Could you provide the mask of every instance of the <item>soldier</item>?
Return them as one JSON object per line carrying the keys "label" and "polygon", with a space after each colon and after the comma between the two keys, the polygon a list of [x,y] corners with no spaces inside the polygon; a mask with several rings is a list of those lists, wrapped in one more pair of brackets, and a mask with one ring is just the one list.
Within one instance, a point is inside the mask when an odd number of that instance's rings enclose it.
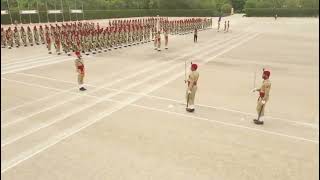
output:
{"label": "soldier", "polygon": [[54,41],[54,45],[56,50],[56,52],[59,56],[61,53],[60,51],[61,47],[61,41],[60,37],[58,33],[55,33]]}
{"label": "soldier", "polygon": [[39,34],[37,29],[35,25],[34,27],[34,30],[33,31],[35,43],[38,45],[40,44],[39,41]]}
{"label": "soldier", "polygon": [[1,29],[1,47],[4,48],[5,48],[7,43],[5,42],[7,42],[6,39],[6,33],[3,28],[2,26]]}
{"label": "soldier", "polygon": [[224,21],[224,32],[226,32],[226,21]]}
{"label": "soldier", "polygon": [[259,98],[258,98],[256,110],[257,110],[258,118],[253,120],[255,124],[261,125],[264,124],[263,118],[262,117],[264,116],[264,112],[265,106],[267,102],[269,99],[269,95],[271,87],[271,83],[269,79],[270,75],[270,71],[266,70],[263,69],[263,73],[262,76],[263,80],[262,85],[260,89],[253,89],[252,92],[258,91],[259,93]]}
{"label": "soldier", "polygon": [[29,26],[27,28],[27,32],[28,40],[31,46],[33,46],[33,38],[31,30]]}
{"label": "soldier", "polygon": [[220,23],[221,17],[219,17],[218,23],[217,32],[219,32],[220,28]]}
{"label": "soldier", "polygon": [[80,55],[80,51],[76,51],[75,53],[77,57],[77,59],[75,61],[76,72],[78,72],[78,80],[79,90],[81,91],[85,91],[86,89],[83,84],[84,84],[83,81],[85,73],[84,67],[84,63],[82,58],[81,58],[82,56]]}
{"label": "soldier", "polygon": [[191,67],[191,71],[189,75],[188,80],[186,81],[188,84],[186,92],[186,96],[187,104],[186,111],[191,112],[193,112],[195,110],[194,106],[194,102],[195,96],[197,89],[197,82],[199,77],[199,73],[196,71],[198,67],[197,64],[192,64]]}
{"label": "soldier", "polygon": [[21,36],[22,41],[25,47],[27,46],[27,38],[26,33],[23,27],[21,26],[20,30]]}
{"label": "soldier", "polygon": [[20,37],[19,32],[16,26],[14,29],[14,36],[15,42],[17,49],[20,45]]}
{"label": "soldier", "polygon": [[12,32],[11,27],[9,27],[6,33],[6,36],[8,44],[8,48],[11,49],[13,46],[13,36]]}
{"label": "soldier", "polygon": [[52,46],[51,41],[50,33],[47,31],[45,37],[46,35],[46,40],[48,52],[50,54],[52,54],[51,47]]}
{"label": "soldier", "polygon": [[43,44],[45,44],[44,31],[41,25],[40,26],[40,30],[39,28],[40,33],[40,37],[42,45]]}
{"label": "soldier", "polygon": [[197,41],[197,27],[194,31],[194,43],[198,42]]}

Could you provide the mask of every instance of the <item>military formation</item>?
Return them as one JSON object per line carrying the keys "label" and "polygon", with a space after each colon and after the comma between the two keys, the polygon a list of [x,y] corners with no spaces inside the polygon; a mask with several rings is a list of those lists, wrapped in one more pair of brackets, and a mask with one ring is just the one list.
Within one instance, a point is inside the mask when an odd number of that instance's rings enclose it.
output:
{"label": "military formation", "polygon": [[10,48],[24,46],[31,46],[45,44],[50,55],[54,46],[55,53],[59,55],[64,52],[69,55],[73,52],[79,51],[86,54],[86,55],[99,53],[114,49],[136,45],[154,41],[155,50],[161,51],[161,35],[164,36],[166,50],[168,47],[168,35],[182,35],[190,33],[196,28],[200,30],[204,30],[212,27],[212,18],[193,18],[174,20],[170,20],[167,18],[152,17],[150,18],[131,19],[115,20],[111,20],[107,26],[103,27],[99,26],[99,23],[87,22],[80,22],[44,25],[34,26],[31,28],[27,25],[26,31],[24,26],[19,27],[15,26],[12,30],[11,26],[7,29],[1,28],[1,44],[2,48]]}
{"label": "military formation", "polygon": [[[19,30],[17,26],[13,29],[9,28],[5,30],[1,27],[1,44],[2,48],[10,48],[24,46],[31,46],[45,44],[49,54],[52,54],[52,45],[54,46],[56,54],[60,55],[63,52],[69,55],[74,51],[77,57],[75,64],[78,75],[79,91],[85,91],[84,82],[84,77],[85,73],[83,60],[80,52],[87,54],[94,53],[125,47],[141,44],[154,41],[154,50],[161,51],[161,34],[163,34],[165,42],[165,49],[168,49],[168,35],[181,35],[194,33],[194,42],[197,42],[198,31],[204,30],[212,27],[212,19],[202,18],[194,18],[174,20],[169,20],[166,18],[153,17],[149,18],[118,20],[109,21],[108,27],[100,27],[98,23],[87,22],[64,23],[60,24],[39,26],[33,26],[32,30],[28,25],[26,31],[22,25]],[[257,109],[258,118],[254,119],[254,123],[260,125],[264,123],[263,119],[265,106],[269,98],[269,94],[271,87],[271,83],[269,79],[271,71],[263,70],[263,81],[260,89],[252,89],[252,92],[259,92],[259,97],[257,101]],[[197,64],[192,64],[190,73],[186,81],[187,85],[186,96],[187,105],[186,110],[189,112],[194,112],[195,108],[194,104],[195,96],[197,89],[197,83],[199,76]],[[229,21],[224,21],[224,32],[228,32],[229,28]],[[218,30],[219,32],[221,16],[218,21]]]}

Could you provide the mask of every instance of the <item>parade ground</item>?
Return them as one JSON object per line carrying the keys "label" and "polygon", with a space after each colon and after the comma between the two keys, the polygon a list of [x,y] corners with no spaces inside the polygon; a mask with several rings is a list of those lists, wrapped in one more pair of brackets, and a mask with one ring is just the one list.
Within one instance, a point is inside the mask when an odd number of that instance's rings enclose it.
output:
{"label": "parade ground", "polygon": [[[213,17],[213,29],[198,32],[198,43],[193,43],[193,34],[169,36],[169,49],[158,52],[153,49],[153,42],[114,50],[87,56],[83,55],[86,73],[84,81],[87,91],[78,91],[77,74],[74,63],[76,56],[49,54],[44,45],[1,50],[1,178],[8,180],[199,180],[313,180],[319,179],[319,100],[319,49],[319,18],[267,18],[248,18],[241,15],[234,15],[221,19],[230,21],[230,32],[217,31],[217,17]],[[262,68],[270,69],[272,86],[269,100],[266,105],[264,125],[255,125],[252,120],[257,117],[256,108],[258,93],[250,92],[254,87],[260,88],[262,80]],[[189,71],[191,61],[198,64],[199,79],[194,113],[185,112],[186,103],[185,63]],[[99,20],[100,25],[107,24],[108,20]]]}

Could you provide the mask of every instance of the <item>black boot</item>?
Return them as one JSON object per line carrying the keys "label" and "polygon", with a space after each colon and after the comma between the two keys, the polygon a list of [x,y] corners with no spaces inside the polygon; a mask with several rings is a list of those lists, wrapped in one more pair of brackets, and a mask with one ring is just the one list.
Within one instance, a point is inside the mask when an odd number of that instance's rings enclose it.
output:
{"label": "black boot", "polygon": [[255,119],[253,120],[255,124],[259,125],[263,125],[264,123],[264,122],[257,119]]}

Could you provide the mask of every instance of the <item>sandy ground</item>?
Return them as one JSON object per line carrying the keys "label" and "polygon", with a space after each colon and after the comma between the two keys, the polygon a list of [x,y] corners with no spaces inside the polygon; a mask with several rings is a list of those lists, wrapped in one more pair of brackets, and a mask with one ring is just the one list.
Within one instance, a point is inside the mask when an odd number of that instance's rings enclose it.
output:
{"label": "sandy ground", "polygon": [[[48,55],[44,46],[5,49],[1,49],[1,154],[1,178],[8,180],[121,180],[251,180],[315,180],[319,178],[319,113],[318,109],[319,55],[319,18],[280,18],[276,21],[271,18],[245,18],[240,15],[235,15],[227,18],[231,21],[230,33],[217,32],[215,23],[213,29],[199,32],[198,43],[194,44],[192,34],[169,37],[169,49],[159,52],[153,51],[153,43],[114,50],[104,53],[84,57],[86,69],[86,92],[78,92],[76,80],[77,76],[73,61],[75,57]],[[261,76],[262,68],[270,68],[272,86],[270,100],[266,106],[266,118],[264,126],[257,126],[251,122],[256,116],[255,110],[257,95],[250,90],[261,85]],[[186,113],[185,102],[184,65],[191,62],[198,63],[200,76],[196,98],[196,113]]]}

